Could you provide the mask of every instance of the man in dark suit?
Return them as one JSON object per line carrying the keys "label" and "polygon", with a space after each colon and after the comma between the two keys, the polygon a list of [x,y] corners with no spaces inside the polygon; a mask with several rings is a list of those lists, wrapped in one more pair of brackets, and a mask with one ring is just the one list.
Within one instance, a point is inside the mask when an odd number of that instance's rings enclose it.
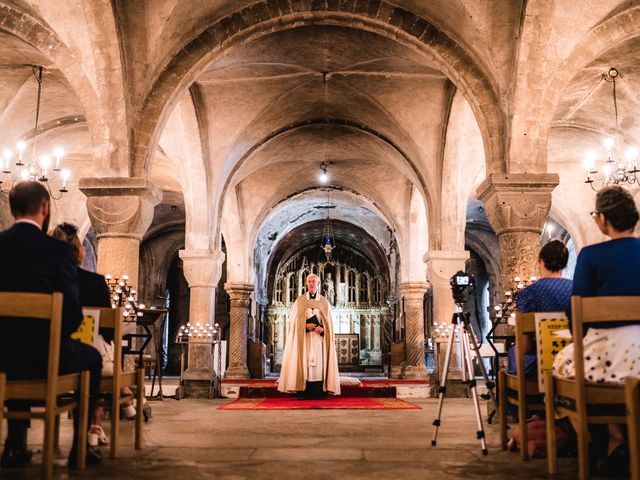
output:
{"label": "man in dark suit", "polygon": [[[83,316],[79,300],[79,288],[75,257],[70,245],[46,235],[50,216],[50,197],[45,187],[40,182],[20,182],[14,186],[9,195],[10,209],[16,221],[12,227],[0,234],[0,291],[14,291],[43,293],[62,292],[63,296],[60,360],[60,374],[90,370],[90,412],[93,412],[99,389],[102,360],[98,350],[69,337],[81,323]],[[34,320],[24,319],[0,322],[0,371],[6,372],[8,379],[34,379],[46,377],[48,326]],[[5,447],[0,460],[3,467],[12,467],[24,465],[30,461],[31,453],[27,449],[26,436],[29,422],[24,420],[10,420]],[[78,413],[74,417],[74,440],[69,459],[69,466],[75,466],[78,432]],[[100,463],[100,455],[90,448],[87,455],[87,464]],[[17,410],[29,409],[23,402],[13,402],[7,407]]]}

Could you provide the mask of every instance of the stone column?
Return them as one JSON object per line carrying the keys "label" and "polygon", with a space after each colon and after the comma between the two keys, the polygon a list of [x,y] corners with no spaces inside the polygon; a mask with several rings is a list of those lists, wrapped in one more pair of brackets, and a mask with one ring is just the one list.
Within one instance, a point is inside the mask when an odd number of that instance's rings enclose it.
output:
{"label": "stone column", "polygon": [[[222,274],[222,266],[225,256],[222,251],[215,251],[190,249],[179,251],[179,256],[182,260],[184,276],[190,288],[189,321],[193,324],[215,324],[215,294],[216,288]],[[193,398],[209,396],[210,382],[213,377],[213,360],[211,344],[195,343],[189,343],[188,356],[188,367],[183,374],[184,385],[183,396]]]}
{"label": "stone column", "polygon": [[540,174],[514,173],[510,174],[491,174],[477,189],[478,199],[485,203],[489,220],[498,237],[500,246],[500,291],[504,292],[511,287],[515,276],[527,277],[535,274],[540,246],[539,236],[546,221],[551,204],[552,191],[559,184],[559,176],[555,174],[540,173]]}
{"label": "stone column", "polygon": [[225,283],[225,289],[231,298],[230,325],[229,367],[224,378],[237,379],[248,379],[250,376],[247,364],[248,322],[250,299],[254,288],[253,284],[235,283]]}
{"label": "stone column", "polygon": [[152,222],[155,207],[161,200],[161,192],[153,189],[146,179],[138,177],[104,177],[100,178],[83,178],[79,180],[79,188],[87,197],[87,209],[91,222],[97,233],[98,248],[97,271],[103,274],[111,273],[115,278],[127,274],[130,282],[137,289],[138,281],[139,255],[140,241]]}
{"label": "stone column", "polygon": [[[470,256],[469,251],[457,251],[431,250],[424,255],[424,260],[427,265],[427,278],[433,290],[433,320],[441,325],[450,323],[456,309],[451,290],[450,280],[456,272],[465,270],[465,262]],[[461,379],[462,373],[461,369],[462,361],[457,341],[454,345],[450,361],[448,379]],[[438,351],[438,374],[442,374],[448,338],[437,339],[435,347]]]}
{"label": "stone column", "polygon": [[428,286],[426,282],[407,282],[399,285],[400,292],[404,299],[405,322],[406,328],[406,365],[404,371],[404,378],[409,379],[428,379],[428,374],[425,364],[425,357],[424,342],[425,338],[424,323],[424,310],[423,306],[424,298]]}

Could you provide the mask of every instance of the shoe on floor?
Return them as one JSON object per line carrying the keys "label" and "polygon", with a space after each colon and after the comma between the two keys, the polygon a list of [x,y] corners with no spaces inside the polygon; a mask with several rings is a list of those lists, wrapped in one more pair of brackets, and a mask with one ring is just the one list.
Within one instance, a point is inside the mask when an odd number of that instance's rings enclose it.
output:
{"label": "shoe on floor", "polygon": [[[86,465],[89,466],[98,465],[102,462],[102,457],[98,450],[93,447],[88,445],[86,455]],[[77,451],[74,447],[71,451],[68,460],[68,469],[77,469]]]}
{"label": "shoe on floor", "polygon": [[88,436],[88,444],[93,447],[96,447],[100,445],[109,445],[109,438],[104,431],[101,426],[96,425],[92,425],[89,431]]}
{"label": "shoe on floor", "polygon": [[629,474],[630,458],[630,453],[626,444],[621,444],[613,450],[611,454],[607,456],[604,462],[599,469],[599,475],[612,478],[628,478]]}
{"label": "shoe on floor", "polygon": [[129,405],[128,405],[123,409],[125,417],[130,420],[135,418],[137,413],[136,409],[133,404]]}
{"label": "shoe on floor", "polygon": [[4,450],[0,459],[0,466],[3,468],[13,468],[22,467],[28,465],[31,461],[32,455],[33,455],[32,451],[25,449],[19,449],[7,447]]}

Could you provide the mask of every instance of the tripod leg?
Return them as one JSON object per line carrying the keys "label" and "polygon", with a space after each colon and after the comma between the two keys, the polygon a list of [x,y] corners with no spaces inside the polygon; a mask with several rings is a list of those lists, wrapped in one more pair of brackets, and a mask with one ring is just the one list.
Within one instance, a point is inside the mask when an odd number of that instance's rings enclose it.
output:
{"label": "tripod leg", "polygon": [[483,376],[487,390],[493,403],[494,411],[495,413],[498,407],[494,390],[495,388],[495,382],[492,382],[489,378],[480,354],[479,348],[472,330],[470,326],[465,322],[465,328],[467,329],[469,338],[470,346],[475,353],[478,360],[479,367]]}
{"label": "tripod leg", "polygon": [[487,455],[488,453],[482,419],[474,374],[473,366],[471,357],[470,342],[469,338],[470,334],[465,323],[463,324],[461,337],[461,341],[463,352],[463,358],[466,365],[469,378],[468,384],[471,392],[476,416],[477,426],[477,437],[481,443],[482,454]]}
{"label": "tripod leg", "polygon": [[438,429],[441,424],[441,416],[445,391],[446,393],[446,383],[451,355],[456,334],[459,325],[454,323],[454,325],[448,342],[440,384],[438,390],[438,395],[437,418],[431,423],[435,426],[431,444],[433,446],[435,446],[437,442]]}

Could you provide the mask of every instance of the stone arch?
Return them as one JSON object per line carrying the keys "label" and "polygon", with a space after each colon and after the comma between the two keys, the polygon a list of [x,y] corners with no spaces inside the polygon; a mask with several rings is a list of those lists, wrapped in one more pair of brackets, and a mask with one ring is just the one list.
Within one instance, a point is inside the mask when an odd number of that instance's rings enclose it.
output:
{"label": "stone arch", "polygon": [[101,109],[96,93],[78,61],[75,54],[60,38],[57,34],[42,21],[15,6],[0,1],[0,30],[11,34],[33,47],[51,59],[61,72],[69,83],[83,108],[94,151],[94,162],[98,160],[98,166],[103,166],[106,159],[102,158],[100,148],[105,121],[100,116]]}
{"label": "stone arch", "polygon": [[540,136],[544,139],[542,143],[545,147],[541,153],[546,159],[549,134],[553,119],[565,90],[581,68],[593,61],[609,49],[625,41],[640,35],[640,5],[635,5],[625,10],[614,12],[591,30],[574,48],[557,72],[546,89],[541,103],[543,110]]}
{"label": "stone arch", "polygon": [[339,2],[292,4],[268,0],[247,7],[208,25],[176,54],[165,66],[144,96],[139,109],[138,122],[133,129],[131,171],[133,175],[144,175],[166,118],[174,103],[176,96],[194,82],[200,71],[224,50],[235,44],[247,43],[266,34],[307,25],[335,25],[361,29],[384,35],[427,54],[435,60],[445,74],[465,96],[471,105],[483,135],[487,172],[506,172],[505,163],[504,128],[505,119],[493,80],[467,51],[453,39],[424,19],[403,8],[379,1],[364,2],[355,6],[353,12],[341,10]]}

